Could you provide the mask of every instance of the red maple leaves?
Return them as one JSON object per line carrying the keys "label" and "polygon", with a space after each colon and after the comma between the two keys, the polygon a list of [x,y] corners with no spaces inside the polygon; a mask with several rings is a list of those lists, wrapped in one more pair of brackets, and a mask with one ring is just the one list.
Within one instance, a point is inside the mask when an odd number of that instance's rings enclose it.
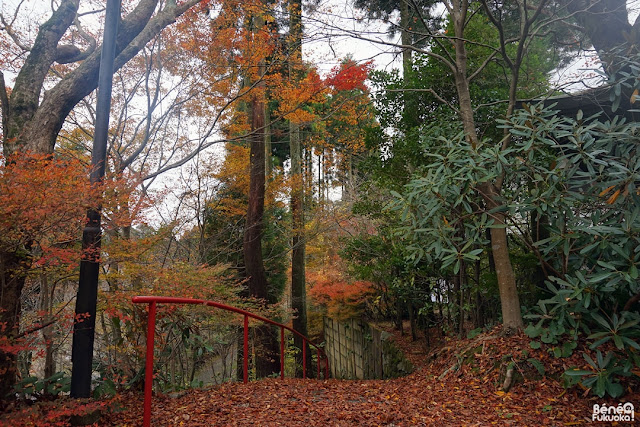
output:
{"label": "red maple leaves", "polygon": [[372,60],[361,64],[356,63],[354,60],[349,59],[343,62],[339,65],[333,68],[326,79],[326,84],[332,88],[335,92],[344,91],[350,91],[356,89],[366,92],[368,91],[365,82],[373,65]]}

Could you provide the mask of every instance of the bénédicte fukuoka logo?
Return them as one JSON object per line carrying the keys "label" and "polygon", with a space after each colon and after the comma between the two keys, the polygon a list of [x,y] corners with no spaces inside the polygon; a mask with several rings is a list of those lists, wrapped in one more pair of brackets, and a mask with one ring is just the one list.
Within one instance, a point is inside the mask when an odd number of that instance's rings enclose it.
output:
{"label": "b\u00e9n\u00e9dicte fukuoka logo", "polygon": [[620,403],[616,406],[611,406],[594,404],[593,407],[592,421],[619,422],[630,422],[634,421],[635,413],[633,404],[629,402],[625,403]]}

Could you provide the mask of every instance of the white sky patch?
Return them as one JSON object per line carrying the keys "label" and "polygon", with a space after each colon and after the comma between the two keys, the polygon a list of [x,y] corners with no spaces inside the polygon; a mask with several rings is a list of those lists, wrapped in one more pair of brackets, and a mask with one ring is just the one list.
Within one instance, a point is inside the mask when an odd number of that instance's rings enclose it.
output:
{"label": "white sky patch", "polygon": [[305,14],[304,21],[305,37],[303,47],[303,53],[305,60],[316,65],[322,74],[326,74],[334,67],[340,64],[342,59],[349,57],[358,62],[373,61],[376,68],[383,69],[400,68],[401,60],[399,53],[399,49],[373,42],[356,38],[351,35],[355,33],[364,34],[371,38],[379,39],[386,42],[399,42],[399,34],[390,39],[388,31],[389,24],[376,20],[367,20],[364,12],[354,7],[351,1],[328,0],[320,4],[311,16]]}

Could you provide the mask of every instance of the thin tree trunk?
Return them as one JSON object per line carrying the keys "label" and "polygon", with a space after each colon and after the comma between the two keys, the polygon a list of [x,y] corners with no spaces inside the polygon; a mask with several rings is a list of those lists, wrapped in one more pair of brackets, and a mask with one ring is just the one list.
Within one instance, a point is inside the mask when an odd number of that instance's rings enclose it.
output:
{"label": "thin tree trunk", "polygon": [[[42,330],[43,337],[45,348],[44,378],[50,378],[56,371],[54,355],[53,330],[53,325],[49,325]],[[47,275],[43,273],[41,276],[41,310],[46,314],[43,320],[44,324],[50,322],[52,317],[52,297]]]}
{"label": "thin tree trunk", "polygon": [[[302,158],[300,125],[295,122],[289,121],[290,137],[291,175],[292,179],[291,200],[292,226],[291,295],[292,307],[294,311],[293,328],[302,334],[307,336],[306,278],[305,273],[305,258],[304,207],[303,203],[304,195],[304,182],[302,172]],[[290,18],[290,41],[289,78],[296,82],[301,76],[302,60],[302,9],[300,0],[290,0],[289,6]],[[297,335],[294,335],[294,345],[297,350],[296,356],[296,376],[302,376],[303,359],[303,347],[308,360],[306,362],[309,369],[311,368],[311,355],[308,344]]]}
{"label": "thin tree trunk", "polygon": [[[410,26],[409,4],[409,0],[400,0],[400,8],[401,42],[403,46],[408,46],[412,45],[412,38]],[[402,52],[402,59],[404,75],[406,77],[408,71],[410,71],[412,66],[412,52],[410,48],[403,47]]]}
{"label": "thin tree trunk", "polygon": [[318,202],[321,207],[324,205],[324,192],[322,176],[322,163],[323,161],[324,147],[321,152],[318,156],[318,173],[317,177],[318,185]]}
{"label": "thin tree trunk", "polygon": [[476,292],[475,304],[476,306],[474,312],[475,312],[474,327],[478,328],[483,326],[486,323],[486,319],[484,319],[482,308],[482,300],[480,286],[481,262],[479,258],[474,264],[474,276]]}
{"label": "thin tree trunk", "polygon": [[[29,258],[18,251],[13,252],[1,251],[0,256],[0,279],[1,283],[0,304],[0,330],[2,330],[2,337],[7,339],[10,345],[19,331],[21,308],[20,298],[26,279],[26,272],[30,264]],[[17,355],[13,352],[0,349],[0,400],[4,399],[11,390],[16,382],[17,366]]]}
{"label": "thin tree trunk", "polygon": [[417,339],[416,321],[415,312],[415,308],[412,302],[407,303],[408,314],[409,312],[410,326],[410,331],[412,339],[412,341],[416,341]]}
{"label": "thin tree trunk", "polygon": [[400,331],[401,335],[404,335],[403,322],[402,316],[403,312],[403,308],[402,301],[400,297],[396,296],[396,313],[395,329]]}
{"label": "thin tree trunk", "polygon": [[454,313],[457,315],[452,318],[453,323],[452,326],[456,329],[460,330],[460,324],[462,308],[460,304],[461,287],[461,283],[460,271],[457,275],[456,273],[453,278],[453,290],[450,305],[455,307],[457,304],[457,312]]}
{"label": "thin tree trunk", "polygon": [[[504,331],[508,334],[523,327],[522,319],[514,272],[512,266],[507,245],[507,237],[505,223],[505,215],[501,213],[492,214],[495,225],[502,228],[491,228],[491,245],[494,258],[502,308]],[[459,101],[459,113],[467,139],[474,150],[478,145],[478,137],[467,75],[467,56],[464,38],[464,28],[466,24],[468,2],[461,0],[452,17],[456,37],[454,41],[455,51],[455,66],[454,75]],[[500,206],[500,187],[488,182],[477,186],[488,211]]]}
{"label": "thin tree trunk", "polygon": [[466,278],[465,271],[466,267],[464,261],[460,261],[459,282],[459,305],[460,309],[459,316],[459,336],[464,337],[465,328],[464,324],[465,318],[465,313],[464,304],[465,296]]}

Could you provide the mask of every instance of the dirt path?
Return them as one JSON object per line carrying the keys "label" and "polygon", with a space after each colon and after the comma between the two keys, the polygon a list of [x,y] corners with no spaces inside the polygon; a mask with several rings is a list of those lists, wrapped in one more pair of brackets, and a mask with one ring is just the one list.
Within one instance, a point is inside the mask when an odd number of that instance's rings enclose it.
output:
{"label": "dirt path", "polygon": [[[247,383],[229,383],[203,390],[190,390],[177,395],[155,395],[153,399],[152,426],[445,426],[485,426],[489,425],[552,426],[591,424],[593,403],[613,405],[623,402],[633,402],[637,414],[640,407],[640,392],[635,382],[627,385],[627,393],[620,402],[588,396],[587,391],[576,387],[565,391],[558,379],[567,367],[579,363],[581,355],[560,359],[549,356],[549,350],[544,348],[533,351],[528,344],[530,340],[523,335],[505,338],[496,330],[470,340],[445,340],[436,352],[426,356],[418,344],[396,336],[398,344],[418,368],[412,375],[391,380],[335,380],[269,379]],[[23,426],[66,425],[70,412],[78,413],[78,402],[69,399],[16,410],[8,416],[0,416],[0,425]],[[105,408],[97,426],[137,426],[142,424],[143,395],[139,392],[126,392],[109,401],[92,402]],[[500,391],[505,361],[517,361],[523,374],[529,357],[534,357],[545,365],[547,376],[541,379],[522,379],[507,393]]]}
{"label": "dirt path", "polygon": [[[228,384],[215,389],[192,391],[177,398],[162,396],[154,397],[152,426],[358,426],[481,425],[521,425],[537,426],[586,424],[590,421],[591,407],[588,401],[580,399],[553,384],[538,382],[507,394],[493,391],[487,385],[456,381],[453,377],[445,381],[439,381],[423,369],[407,377],[393,380],[349,381],[332,380],[324,381],[287,379],[283,380],[270,379],[246,384]],[[135,425],[141,420],[142,402],[137,395],[122,396],[122,402],[126,408],[123,412],[111,414],[101,421],[100,425]]]}

